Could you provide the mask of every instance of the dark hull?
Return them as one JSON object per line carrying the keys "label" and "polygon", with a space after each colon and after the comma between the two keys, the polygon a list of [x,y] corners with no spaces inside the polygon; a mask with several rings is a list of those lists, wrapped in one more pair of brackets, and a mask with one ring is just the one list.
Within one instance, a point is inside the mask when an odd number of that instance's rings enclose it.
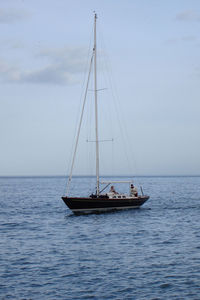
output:
{"label": "dark hull", "polygon": [[149,198],[149,196],[140,196],[135,198],[115,199],[105,197],[93,198],[87,197],[89,198],[72,197],[74,198],[68,197],[62,197],[62,199],[69,208],[76,214],[81,214],[94,213],[107,211],[114,210],[129,209],[134,208],[138,208],[146,202]]}

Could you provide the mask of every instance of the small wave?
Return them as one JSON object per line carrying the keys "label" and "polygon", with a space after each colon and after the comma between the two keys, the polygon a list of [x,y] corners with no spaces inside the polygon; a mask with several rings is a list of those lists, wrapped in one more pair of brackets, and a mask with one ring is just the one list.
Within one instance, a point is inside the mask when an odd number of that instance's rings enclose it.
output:
{"label": "small wave", "polygon": [[171,287],[173,285],[169,283],[164,283],[160,285],[161,290],[162,289],[166,289]]}

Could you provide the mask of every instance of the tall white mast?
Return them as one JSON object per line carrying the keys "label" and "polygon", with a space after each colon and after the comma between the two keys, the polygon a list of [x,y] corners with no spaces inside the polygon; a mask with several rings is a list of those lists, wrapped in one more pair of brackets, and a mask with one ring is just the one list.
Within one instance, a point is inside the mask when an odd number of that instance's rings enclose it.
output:
{"label": "tall white mast", "polygon": [[97,197],[99,194],[99,150],[98,133],[98,113],[97,96],[97,75],[96,68],[97,70],[96,53],[97,49],[96,42],[96,25],[97,15],[95,12],[94,19],[94,56],[94,84],[95,102],[95,123],[96,141],[96,186],[97,184],[96,189]]}

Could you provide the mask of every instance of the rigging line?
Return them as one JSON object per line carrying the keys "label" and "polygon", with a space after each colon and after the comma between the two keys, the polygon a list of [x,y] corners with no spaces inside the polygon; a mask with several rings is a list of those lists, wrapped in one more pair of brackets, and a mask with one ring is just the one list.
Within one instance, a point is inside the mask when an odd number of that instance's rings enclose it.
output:
{"label": "rigging line", "polygon": [[97,50],[96,31],[96,25],[97,15],[95,12],[94,17],[94,49],[93,47],[94,55],[94,86],[95,94],[94,92],[95,104],[95,128],[96,146],[96,195],[99,196],[99,152],[98,135],[99,135],[98,130],[98,111],[97,92]]}
{"label": "rigging line", "polygon": [[[106,88],[102,88],[100,89],[95,90],[98,91],[96,92],[100,91],[108,89]],[[87,91],[94,91],[92,92],[96,91],[93,89],[94,90],[90,89]]]}
{"label": "rigging line", "polygon": [[112,175],[111,173],[112,177],[114,174],[114,142],[113,144],[114,139],[112,142],[111,153],[111,171]]}
{"label": "rigging line", "polygon": [[[89,109],[89,115],[88,113],[89,121],[88,134],[87,138],[88,140],[91,139],[92,135],[92,126],[94,122],[93,121],[93,105],[94,103],[93,98],[90,93],[90,99],[89,97],[90,102],[88,103]],[[95,158],[94,153],[95,155],[94,149],[93,147],[89,146],[88,142],[87,144],[89,149],[88,154],[88,159],[89,171],[89,175],[92,175],[94,173],[94,169],[93,169],[95,165]],[[91,180],[90,182],[90,189],[91,191],[93,187],[93,183]],[[91,80],[92,82],[90,82],[91,86],[93,86],[93,81],[93,80]],[[94,79],[93,78],[92,74],[91,76],[91,79]]]}
{"label": "rigging line", "polygon": [[92,53],[92,57],[91,58],[89,71],[88,76],[86,88],[84,98],[81,114],[81,116],[78,129],[76,141],[75,145],[74,154],[73,156],[71,168],[69,178],[68,177],[67,189],[66,193],[68,194],[70,186],[70,182],[71,182],[72,175],[75,159],[76,154],[77,150],[78,143],[79,139],[80,132],[83,116],[83,114],[85,106],[86,99],[87,93],[90,77],[90,76],[92,65],[94,54],[95,53]]}
{"label": "rigging line", "polygon": [[[85,113],[87,119],[87,123],[86,141],[92,139],[92,133],[93,123],[94,123],[92,118],[93,116],[94,100],[92,95],[89,92],[88,94],[87,99],[87,103],[85,108],[85,112],[87,109],[87,113]],[[94,153],[95,155],[94,147],[90,145],[88,144],[90,143],[86,143],[87,145],[87,175],[92,176],[90,175],[94,175],[95,158]],[[95,185],[96,184],[92,181],[94,180],[89,180],[89,189],[90,193],[93,193],[93,189]],[[93,86],[93,77],[92,75],[93,69],[91,70],[90,81],[89,85]],[[88,90],[89,91],[89,87]]]}
{"label": "rigging line", "polygon": [[[82,97],[83,97],[85,83],[87,79],[87,73],[88,67],[90,63],[90,53],[91,49],[92,35],[93,31],[91,30],[89,42],[89,46],[87,52],[87,58],[85,63],[83,79],[81,89],[81,95],[79,101],[79,109],[77,111],[76,120],[75,124],[78,124],[78,118],[80,115],[81,109],[80,111]],[[71,148],[69,157],[67,167],[67,174],[69,174],[70,168],[70,163],[72,160],[72,156],[75,143],[76,142],[73,142],[70,148]],[[74,125],[73,136],[74,137],[77,131],[78,127],[78,125],[76,125],[75,127]],[[63,194],[65,194],[67,184],[66,183],[64,189]]]}
{"label": "rigging line", "polygon": [[[108,79],[109,82],[111,87],[111,91],[112,97],[116,105],[114,105],[115,110],[116,112],[116,116],[117,116],[120,129],[122,136],[124,146],[125,144],[124,151],[125,149],[125,154],[128,165],[129,171],[131,171],[130,166],[130,164],[127,151],[125,138],[124,137],[124,132],[120,117],[119,116],[119,110],[120,112],[123,110],[118,109],[117,104],[116,97],[114,91],[113,84],[114,80],[111,79],[111,66],[109,69],[109,61],[108,56],[106,50],[105,53],[105,66],[107,70],[107,74],[109,74]],[[105,43],[104,46],[105,48]]]}
{"label": "rigging line", "polygon": [[[94,120],[94,116],[93,112],[94,108],[94,98],[92,94],[90,93],[88,93],[87,102],[87,107],[88,111],[87,116],[89,123],[88,122],[87,135],[87,140],[93,139],[92,138],[93,134]],[[93,176],[94,176],[95,172],[95,151],[93,146],[89,146],[88,142],[87,144],[88,150],[88,175]],[[93,68],[92,68],[90,77],[90,81],[88,90],[88,92],[90,87],[93,87],[94,83],[93,76]],[[90,191],[93,192],[93,188],[95,185],[93,181],[94,180],[90,180]]]}
{"label": "rigging line", "polygon": [[[135,156],[134,154],[133,145],[132,143],[129,143],[129,146],[127,147],[127,141],[131,141],[130,134],[127,129],[127,123],[123,122],[123,124],[121,124],[123,132],[124,132],[125,136],[125,137],[124,141],[127,148],[126,148],[126,152],[127,158],[129,165],[129,170],[131,171],[131,175],[134,169],[135,171],[136,176],[139,175],[139,172]],[[118,108],[122,116],[123,116],[123,112],[120,106],[120,103],[118,95],[116,94],[117,97],[116,97]],[[137,178],[138,183],[140,184],[139,180]],[[132,122],[134,122],[134,118],[133,117]],[[128,147],[129,151],[127,153],[127,149]],[[126,120],[126,118],[122,118],[125,120]]]}
{"label": "rigging line", "polygon": [[[115,139],[105,139],[103,140],[98,140],[98,142],[111,142]],[[86,141],[87,143],[92,142],[96,142],[96,140],[89,140],[87,139]]]}
{"label": "rigging line", "polygon": [[[104,120],[103,124],[105,127],[108,122],[109,126],[106,129],[107,134],[108,134],[112,137],[114,137],[113,122],[113,113],[112,104],[109,100],[110,94],[112,98],[112,95],[110,91],[110,85],[106,72],[108,68],[106,68],[105,56],[105,52],[106,50],[104,46],[103,37],[101,30],[101,26],[98,27],[100,27],[98,37],[99,35],[99,43],[101,48],[101,52],[100,67],[102,71],[102,76],[101,81],[102,79],[102,84],[109,88],[103,88],[109,91],[105,95],[107,96],[103,100],[104,103],[107,98],[106,105],[102,105],[102,115],[104,116]],[[108,151],[110,159],[108,160],[108,157],[104,167],[103,163],[102,162],[103,168],[107,168],[111,170],[111,174],[109,170],[109,175],[114,175],[114,171],[113,164],[114,163],[113,156],[113,139],[112,142],[112,147],[110,147],[111,151],[109,153]],[[103,126],[102,129],[104,128]],[[108,161],[109,161],[109,165],[108,162]]]}
{"label": "rigging line", "polygon": [[[115,83],[112,75],[112,70],[111,66],[109,69],[109,58],[107,53],[105,50],[105,57],[107,58],[107,62],[105,58],[105,64],[107,68],[107,72],[110,68],[110,74],[111,72],[109,79],[108,77],[111,86],[111,90],[113,98],[114,99],[116,103],[119,107],[121,113],[122,115],[122,110],[121,110],[119,105],[119,101],[116,101],[119,97],[116,91],[115,90],[116,95],[116,97],[114,93],[113,86],[112,82]],[[117,113],[119,121],[120,127],[122,133],[123,141],[124,139],[124,143],[126,146],[125,140],[123,134],[123,130],[125,134],[127,139],[130,140],[128,134],[127,135],[127,130],[125,125],[124,123],[124,128],[122,125],[119,116],[119,112],[116,106],[115,109]],[[126,158],[128,163],[129,168],[132,174],[132,170],[130,168],[131,165],[129,159],[127,151],[127,149],[125,149]],[[138,170],[136,163],[135,157],[133,156],[131,160],[131,162],[133,161],[135,167],[134,168],[136,171],[136,173],[139,173]],[[104,44],[104,48],[106,48],[102,37],[102,44]],[[132,145],[131,143],[131,147],[132,149]],[[134,153],[133,151],[130,152]],[[112,76],[112,80],[111,78]]]}

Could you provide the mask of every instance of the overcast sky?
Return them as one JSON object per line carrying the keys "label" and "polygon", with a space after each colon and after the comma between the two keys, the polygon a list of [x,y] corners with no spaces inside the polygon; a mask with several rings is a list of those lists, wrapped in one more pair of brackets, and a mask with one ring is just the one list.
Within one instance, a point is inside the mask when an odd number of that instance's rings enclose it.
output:
{"label": "overcast sky", "polygon": [[[108,131],[109,115],[100,129],[100,139],[114,138],[114,143],[100,144],[101,174],[127,174],[131,172],[142,175],[175,175],[200,174],[200,0],[188,0],[158,1],[152,0],[73,0],[0,0],[0,83],[1,87],[0,106],[0,176],[19,175],[63,175],[67,173],[81,99],[85,69],[92,32],[94,9],[98,15],[97,31],[103,42],[99,52],[103,58],[108,57],[115,83],[117,100],[110,100],[109,87],[99,80],[99,88],[107,87],[108,93],[103,91],[98,93],[100,103],[106,106],[100,109],[99,119],[107,113],[106,105],[111,108],[111,113],[114,117],[112,123],[112,131]],[[91,174],[85,158],[88,145],[84,136],[81,141],[75,170],[76,174]],[[98,65],[101,79],[106,68],[101,58]],[[118,113],[111,105],[118,100]],[[124,137],[120,139],[120,127],[124,127]],[[109,164],[114,156],[116,161],[112,163],[112,170],[109,169]],[[133,165],[133,170],[129,170],[130,164]],[[117,120],[121,117],[121,123]]]}

